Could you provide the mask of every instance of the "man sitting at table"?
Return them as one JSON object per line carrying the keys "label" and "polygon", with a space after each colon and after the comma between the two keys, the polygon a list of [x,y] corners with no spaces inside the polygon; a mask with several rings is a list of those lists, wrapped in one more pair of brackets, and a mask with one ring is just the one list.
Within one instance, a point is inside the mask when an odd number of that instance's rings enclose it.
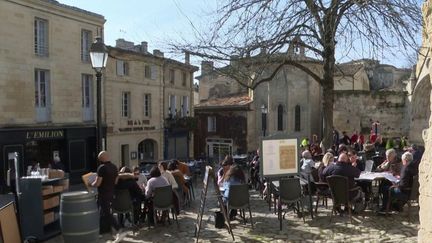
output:
{"label": "man sitting at table", "polygon": [[[402,211],[402,207],[409,198],[413,182],[413,177],[418,175],[418,171],[414,163],[412,163],[413,159],[413,155],[409,152],[405,152],[402,156],[402,166],[400,179],[398,183],[394,183],[390,186],[385,186],[382,191],[383,201],[383,205],[380,210],[380,212],[386,211],[386,206],[391,206],[390,210],[391,209],[398,211]],[[390,204],[392,205],[387,205],[389,202],[389,190],[392,199],[395,199],[395,203]]]}
{"label": "man sitting at table", "polygon": [[376,170],[378,172],[389,172],[393,174],[395,176],[399,176],[401,171],[402,165],[401,161],[397,158],[397,154],[396,150],[392,149],[388,149],[387,151],[386,149],[386,160],[379,165]]}
{"label": "man sitting at table", "polygon": [[[335,175],[343,176],[347,177],[348,181],[349,190],[350,190],[349,196],[351,201],[356,201],[362,199],[363,195],[363,194],[360,187],[356,187],[355,184],[354,178],[358,178],[360,175],[361,171],[352,165],[346,153],[341,153],[338,158],[337,162],[330,165],[323,171],[323,176],[325,177]],[[357,191],[352,189],[357,188]]]}

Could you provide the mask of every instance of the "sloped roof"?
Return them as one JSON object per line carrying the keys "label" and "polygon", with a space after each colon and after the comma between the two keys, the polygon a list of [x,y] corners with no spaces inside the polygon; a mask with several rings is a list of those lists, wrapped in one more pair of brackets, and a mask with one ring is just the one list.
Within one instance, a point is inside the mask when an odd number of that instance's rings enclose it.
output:
{"label": "sloped roof", "polygon": [[244,94],[238,94],[230,96],[217,98],[212,98],[208,100],[204,100],[195,106],[196,109],[201,109],[222,108],[236,108],[245,107],[252,102],[252,99],[246,93]]}
{"label": "sloped roof", "polygon": [[42,1],[47,2],[61,7],[69,9],[75,11],[90,15],[101,18],[104,18],[104,16],[100,14],[95,13],[87,10],[82,9],[77,7],[64,4],[61,3],[56,0],[44,0]]}

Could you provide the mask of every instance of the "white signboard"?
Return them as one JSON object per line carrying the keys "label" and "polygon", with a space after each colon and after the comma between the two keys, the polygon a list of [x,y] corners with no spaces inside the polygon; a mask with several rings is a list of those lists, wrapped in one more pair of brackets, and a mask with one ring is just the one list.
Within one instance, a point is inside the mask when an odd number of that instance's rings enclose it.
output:
{"label": "white signboard", "polygon": [[297,139],[276,139],[274,140],[263,140],[262,149],[262,156],[263,176],[277,176],[287,174],[291,174],[298,173],[298,147]]}

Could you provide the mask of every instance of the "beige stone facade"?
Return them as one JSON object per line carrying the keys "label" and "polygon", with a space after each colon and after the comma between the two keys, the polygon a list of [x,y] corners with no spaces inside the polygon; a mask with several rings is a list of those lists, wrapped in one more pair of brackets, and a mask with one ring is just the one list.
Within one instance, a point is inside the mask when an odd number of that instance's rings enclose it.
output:
{"label": "beige stone facade", "polygon": [[137,166],[140,162],[153,161],[175,157],[187,158],[193,155],[193,141],[191,137],[185,139],[185,146],[189,151],[185,153],[170,154],[170,151],[178,152],[175,147],[176,143],[165,128],[165,121],[170,115],[175,118],[175,113],[179,116],[193,116],[192,106],[194,97],[193,74],[197,69],[191,65],[163,57],[163,53],[156,49],[152,54],[147,51],[147,43],[143,42],[139,45],[119,39],[115,47],[110,48],[110,54],[104,78],[105,86],[104,98],[106,105],[105,111],[107,119],[107,147],[112,155],[112,159],[117,165]]}
{"label": "beige stone facade", "polygon": [[430,64],[430,60],[432,56],[430,52],[432,37],[432,18],[430,9],[432,8],[432,1],[429,0],[424,2],[422,11],[424,20],[423,33],[423,42],[420,52],[416,75],[417,79],[417,83],[412,94],[412,102],[413,110],[417,105],[424,106],[418,108],[418,112],[428,114],[428,117],[424,117],[426,128],[422,134],[425,144],[425,152],[419,167],[420,197],[420,210],[419,214],[420,222],[420,227],[418,237],[418,242],[429,242],[432,237],[432,210],[430,210],[430,205],[432,205],[432,179],[430,175],[432,174],[432,150],[432,121],[430,116],[431,108],[431,101],[432,97],[431,92],[431,83],[430,76],[432,73],[432,67]]}
{"label": "beige stone facade", "polygon": [[[89,30],[94,37],[103,30],[105,20],[103,16],[75,10],[45,1],[15,0],[1,0],[0,5],[0,15],[2,19],[0,26],[0,85],[1,89],[0,102],[0,125],[20,125],[43,126],[44,124],[36,121],[35,97],[35,69],[49,70],[49,113],[48,122],[56,124],[75,123],[82,123],[81,74],[95,74],[89,62],[82,61],[80,53],[81,47],[81,36],[82,30]],[[41,19],[47,22],[47,56],[41,56],[35,55],[35,30],[35,19]]]}
{"label": "beige stone facade", "polygon": [[38,161],[43,168],[50,163],[55,155],[59,155],[73,181],[87,171],[96,169],[95,132],[96,89],[93,80],[94,71],[91,66],[88,51],[95,36],[103,34],[104,16],[61,4],[56,1],[44,0],[35,1],[27,0],[1,0],[0,8],[0,81],[0,161],[5,164],[0,171],[3,176],[9,153],[19,152],[20,166],[24,167]]}

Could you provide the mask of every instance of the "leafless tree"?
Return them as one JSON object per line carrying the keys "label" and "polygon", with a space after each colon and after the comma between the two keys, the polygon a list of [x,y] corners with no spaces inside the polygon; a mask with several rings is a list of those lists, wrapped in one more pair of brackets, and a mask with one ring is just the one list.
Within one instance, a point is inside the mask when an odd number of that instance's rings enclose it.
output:
{"label": "leafless tree", "polygon": [[[412,50],[417,47],[415,35],[420,31],[422,23],[421,18],[420,4],[418,0],[232,0],[219,4],[214,23],[209,29],[197,32],[197,43],[193,44],[173,45],[194,55],[221,62],[235,59],[238,65],[218,70],[245,86],[254,89],[261,83],[269,81],[286,65],[291,65],[310,75],[323,88],[324,146],[330,147],[332,139],[335,57],[336,48],[340,52],[356,52],[362,55],[379,55],[382,51],[390,48],[399,47],[405,50]],[[306,60],[290,55],[279,55],[288,51],[288,47],[294,44],[305,48],[307,54],[319,62],[320,70]],[[258,55],[263,48],[268,55]],[[272,58],[275,54],[279,58]]]}

